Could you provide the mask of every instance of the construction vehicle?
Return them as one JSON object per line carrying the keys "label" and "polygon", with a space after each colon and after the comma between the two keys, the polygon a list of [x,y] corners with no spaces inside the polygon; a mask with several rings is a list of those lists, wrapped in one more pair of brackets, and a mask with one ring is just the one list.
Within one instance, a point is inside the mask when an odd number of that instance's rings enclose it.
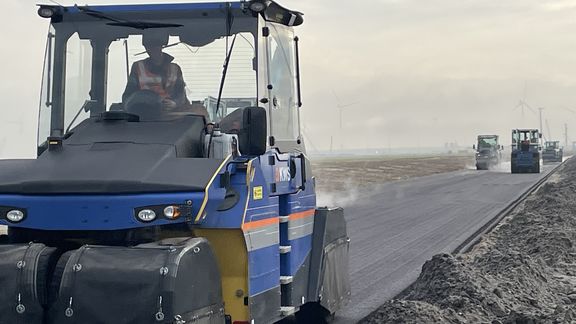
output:
{"label": "construction vehicle", "polygon": [[[238,2],[84,6],[41,5],[37,13],[50,21],[40,107],[37,159],[0,161],[0,224],[9,226],[0,246],[0,323],[271,323],[290,317],[316,323],[330,318],[350,297],[348,266],[349,241],[342,208],[316,208],[315,182],[300,131],[299,111],[301,106],[298,38],[294,34],[294,28],[303,22],[302,14],[285,8],[270,0]],[[165,108],[157,91],[139,90],[128,100],[121,99],[132,65],[144,58],[143,37],[165,37],[168,41],[163,49],[181,68],[190,105],[172,110]],[[201,103],[216,98],[216,107],[230,97],[228,108],[208,114]],[[249,105],[239,107],[240,98]]]}
{"label": "construction vehicle", "polygon": [[546,141],[542,153],[542,157],[543,163],[552,162],[562,162],[563,158],[563,148],[559,146],[561,145],[559,141]]}
{"label": "construction vehicle", "polygon": [[541,145],[540,143],[542,136],[538,129],[514,129],[512,132],[512,142],[511,165],[511,173],[539,173],[541,164],[540,162],[541,158]]}
{"label": "construction vehicle", "polygon": [[475,159],[476,157],[476,166],[477,170],[487,170],[494,167],[498,166],[500,163],[502,158],[502,154],[501,152],[503,148],[498,142],[499,136],[497,135],[479,135],[477,138],[477,144],[472,147],[476,150]]}

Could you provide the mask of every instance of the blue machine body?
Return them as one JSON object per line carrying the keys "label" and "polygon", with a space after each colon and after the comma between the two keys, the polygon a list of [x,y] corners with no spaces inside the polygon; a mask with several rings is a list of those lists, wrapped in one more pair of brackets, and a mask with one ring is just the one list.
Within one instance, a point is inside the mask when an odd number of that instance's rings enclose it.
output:
{"label": "blue machine body", "polygon": [[[213,3],[88,6],[41,5],[39,15],[52,21],[47,48],[44,96],[40,116],[38,159],[0,161],[0,224],[8,226],[10,239],[23,237],[66,246],[94,241],[108,233],[134,238],[143,233],[160,239],[184,236],[205,238],[210,244],[219,265],[224,311],[235,323],[274,322],[293,313],[306,304],[317,304],[332,313],[350,297],[348,277],[348,242],[342,210],[317,210],[315,182],[299,129],[300,92],[298,42],[292,27],[302,24],[302,14],[282,7],[273,1],[252,1]],[[124,85],[133,72],[127,70],[138,66],[140,40],[161,33],[171,40],[163,49],[184,58],[179,64],[184,65],[193,53],[225,53],[225,57],[208,57],[203,64],[232,65],[244,64],[244,68],[222,72],[221,89],[208,89],[219,97],[208,96],[202,101],[189,100],[182,112],[163,112],[163,118],[151,119],[135,112],[128,102],[113,103],[108,93],[113,84]],[[244,87],[252,94],[220,98],[228,80],[239,87],[250,79],[256,84]],[[227,129],[227,117],[233,118],[234,112],[242,112],[239,129]],[[217,147],[212,137],[219,126],[229,141]],[[66,86],[70,79],[77,83],[82,101],[75,102],[74,89]],[[184,78],[193,79],[193,69],[183,67]],[[25,217],[15,220],[8,216],[15,210]],[[139,214],[154,212],[155,218],[144,219]],[[153,105],[155,101],[147,98],[138,105]],[[166,210],[178,210],[178,215],[170,217]],[[81,89],[83,75],[90,87]],[[87,70],[71,74],[77,65]],[[127,76],[117,72],[119,66],[125,68]],[[190,65],[202,71],[202,64]],[[198,88],[210,82],[196,82]]]}
{"label": "blue machine body", "polygon": [[514,129],[512,132],[511,173],[540,173],[541,147],[541,133],[536,129]]}

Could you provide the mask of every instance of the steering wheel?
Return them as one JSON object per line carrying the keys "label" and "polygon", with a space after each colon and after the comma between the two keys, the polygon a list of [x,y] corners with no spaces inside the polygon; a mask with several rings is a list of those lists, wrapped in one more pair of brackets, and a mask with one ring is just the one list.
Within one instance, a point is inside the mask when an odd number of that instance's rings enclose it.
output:
{"label": "steering wheel", "polygon": [[160,95],[153,91],[149,90],[138,90],[128,97],[124,105],[124,110],[130,113],[134,114],[139,115],[142,120],[155,120],[159,119],[162,109],[162,99]]}

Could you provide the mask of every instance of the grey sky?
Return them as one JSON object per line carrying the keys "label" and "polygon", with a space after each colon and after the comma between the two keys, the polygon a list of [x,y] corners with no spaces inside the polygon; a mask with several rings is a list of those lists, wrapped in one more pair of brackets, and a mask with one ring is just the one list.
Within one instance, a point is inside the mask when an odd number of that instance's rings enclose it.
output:
{"label": "grey sky", "polygon": [[[545,118],[549,119],[553,137],[561,138],[563,123],[567,123],[576,141],[576,114],[568,112],[565,108],[576,109],[576,0],[361,0],[351,1],[329,0],[284,0],[282,4],[305,13],[305,23],[298,31],[302,44],[304,106],[302,113],[310,148],[327,149],[333,135],[335,147],[357,148],[398,147],[440,146],[447,142],[471,145],[477,133],[500,133],[507,144],[511,127],[538,126],[537,117],[528,110],[523,120],[519,110],[512,110],[522,96],[525,81],[527,85],[527,100],[534,108],[545,107]],[[0,23],[4,41],[0,57],[0,66],[4,76],[0,89],[3,103],[0,107],[0,156],[32,155],[34,151],[35,128],[45,36],[47,27],[46,21],[37,17],[34,2],[29,0],[7,0],[3,7],[5,15]],[[345,109],[343,131],[338,130],[338,102],[334,93],[340,98],[340,104],[357,103]],[[92,4],[113,2],[91,0]]]}

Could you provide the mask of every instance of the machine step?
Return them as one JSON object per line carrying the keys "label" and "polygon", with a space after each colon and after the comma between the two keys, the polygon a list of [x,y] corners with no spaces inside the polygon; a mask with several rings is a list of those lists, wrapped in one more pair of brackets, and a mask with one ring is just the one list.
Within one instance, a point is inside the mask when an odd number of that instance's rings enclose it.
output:
{"label": "machine step", "polygon": [[293,279],[293,276],[280,276],[280,283],[284,285],[291,283],[292,283]]}
{"label": "machine step", "polygon": [[292,315],[294,314],[296,310],[295,307],[291,306],[284,306],[280,308],[280,311],[283,316],[287,316]]}

